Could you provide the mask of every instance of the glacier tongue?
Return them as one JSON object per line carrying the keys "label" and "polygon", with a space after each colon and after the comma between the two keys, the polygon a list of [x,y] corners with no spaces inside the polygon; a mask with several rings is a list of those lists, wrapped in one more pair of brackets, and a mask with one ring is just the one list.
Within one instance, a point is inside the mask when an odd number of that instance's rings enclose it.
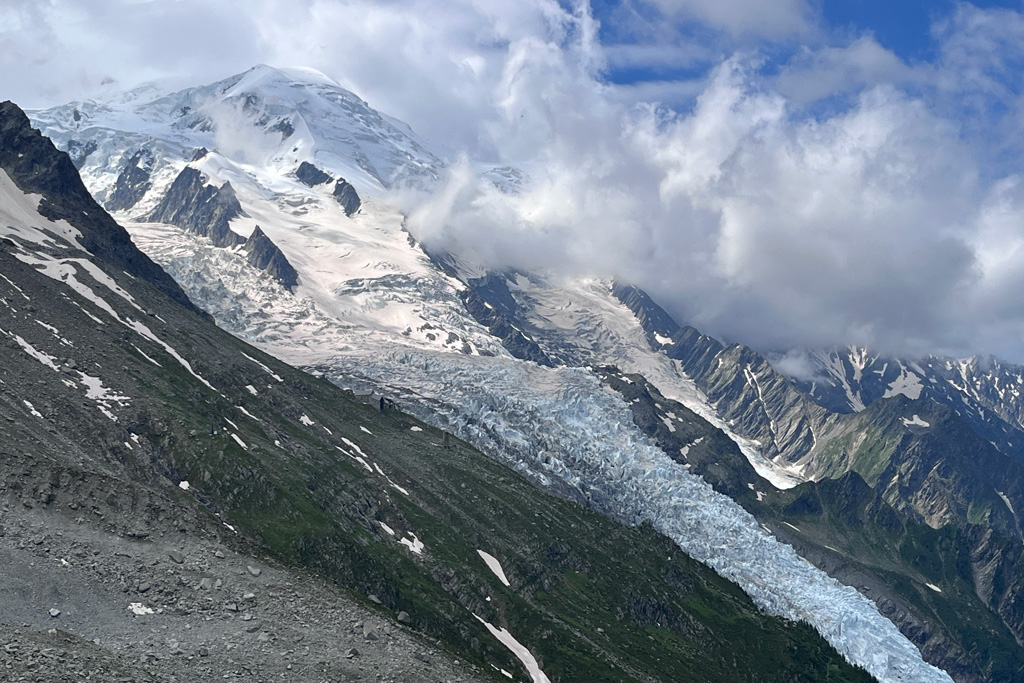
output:
{"label": "glacier tongue", "polygon": [[599,381],[587,370],[571,368],[550,369],[505,358],[465,357],[405,349],[372,355],[337,356],[329,365],[340,383],[358,377],[403,396],[407,409],[493,454],[542,484],[556,478],[579,490],[593,506],[630,525],[649,519],[658,530],[672,538],[684,551],[740,585],[760,607],[773,614],[810,623],[850,661],[864,668],[881,681],[906,682],[951,681],[948,675],[923,661],[919,652],[863,595],[827,576],[763,530],[753,517],[737,504],[676,464],[635,428],[628,408],[619,398],[602,391]]}

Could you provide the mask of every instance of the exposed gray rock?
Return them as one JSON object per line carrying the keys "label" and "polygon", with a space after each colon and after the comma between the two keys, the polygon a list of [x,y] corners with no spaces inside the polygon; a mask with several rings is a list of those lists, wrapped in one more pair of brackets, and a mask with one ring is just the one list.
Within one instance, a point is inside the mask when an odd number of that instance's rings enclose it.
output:
{"label": "exposed gray rock", "polygon": [[311,188],[328,182],[332,180],[332,176],[328,174],[309,162],[303,161],[298,168],[296,172],[296,178]]}
{"label": "exposed gray rock", "polygon": [[343,178],[339,178],[332,194],[345,211],[346,215],[351,216],[361,207],[361,201],[354,187]]}
{"label": "exposed gray rock", "polygon": [[195,312],[200,312],[190,301],[175,281],[134,246],[126,230],[115,222],[96,202],[82,182],[70,157],[56,149],[51,141],[34,128],[23,111],[10,101],[0,103],[0,164],[23,192],[44,195],[38,208],[41,214],[54,221],[65,220],[80,232],[82,246],[102,261],[156,286],[175,300]]}
{"label": "exposed gray rock", "polygon": [[137,204],[151,188],[151,175],[154,159],[152,152],[144,148],[139,150],[128,159],[117,178],[113,189],[105,203],[105,207],[109,211],[117,211],[129,209]]}
{"label": "exposed gray rock", "polygon": [[256,226],[253,232],[245,243],[244,249],[247,254],[247,261],[255,267],[268,273],[273,276],[289,289],[295,287],[298,283],[298,274],[276,244],[264,233],[260,227]]}
{"label": "exposed gray rock", "polygon": [[244,238],[230,230],[229,222],[244,213],[229,182],[219,188],[205,184],[202,174],[195,168],[185,167],[174,181],[164,197],[148,219],[157,222],[168,223],[210,238],[216,246],[229,247],[244,244]]}

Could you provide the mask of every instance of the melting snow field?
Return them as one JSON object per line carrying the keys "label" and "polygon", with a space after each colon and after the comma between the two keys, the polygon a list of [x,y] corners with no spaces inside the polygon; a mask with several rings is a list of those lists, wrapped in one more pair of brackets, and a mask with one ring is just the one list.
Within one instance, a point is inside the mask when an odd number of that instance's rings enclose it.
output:
{"label": "melting snow field", "polygon": [[510,584],[499,561],[493,556],[478,548],[477,552],[487,565],[488,567],[495,575],[507,588]]}
{"label": "melting snow field", "polygon": [[474,614],[475,618],[483,624],[488,630],[492,634],[520,659],[530,674],[533,683],[550,683],[550,679],[544,674],[535,658],[529,650],[515,639],[506,629],[496,627]]}

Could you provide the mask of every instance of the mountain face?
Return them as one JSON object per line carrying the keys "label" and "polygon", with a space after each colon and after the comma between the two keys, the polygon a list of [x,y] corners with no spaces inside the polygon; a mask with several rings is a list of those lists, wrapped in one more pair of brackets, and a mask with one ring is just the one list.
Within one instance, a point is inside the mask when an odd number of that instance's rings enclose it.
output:
{"label": "mountain face", "polygon": [[792,381],[820,405],[839,413],[858,412],[878,399],[901,395],[914,399],[929,399],[951,407],[981,436],[1002,452],[1019,462],[1024,462],[1024,401],[1020,398],[1024,385],[1024,368],[993,357],[975,357],[964,359],[934,356],[917,359],[903,359],[874,355],[864,348],[851,347],[800,353],[802,377],[791,377]]}
{"label": "mountain face", "polygon": [[[650,344],[648,332],[630,309],[615,297],[611,282],[553,282],[536,273],[485,273],[451,255],[428,254],[402,228],[402,216],[389,206],[379,190],[384,187],[343,154],[337,135],[312,135],[300,158],[275,142],[303,133],[297,119],[287,113],[308,111],[310,86],[305,77],[290,82],[286,73],[268,74],[264,68],[190,93],[193,95],[138,94],[107,104],[80,104],[35,114],[36,120],[71,150],[94,144],[82,170],[97,197],[106,198],[128,149],[145,143],[155,152],[151,189],[130,209],[120,213],[137,245],[157,260],[222,327],[262,350],[346,387],[386,395],[425,424],[445,431],[512,468],[536,486],[605,514],[605,516],[671,538],[674,558],[681,550],[741,585],[761,611],[808,622],[845,656],[881,680],[949,680],[922,662],[920,652],[881,615],[873,602],[811,566],[724,492],[754,503],[775,486],[793,487],[801,481],[799,455],[790,459],[789,445],[814,443],[813,430],[840,419],[809,401],[774,399],[793,387],[783,379],[770,383],[769,368],[740,353],[731,368],[742,372],[744,366],[769,390],[743,389],[742,401],[763,401],[766,410],[726,404],[731,394],[726,390],[715,404],[679,361]],[[186,166],[201,172],[205,186],[221,187],[229,181],[243,213],[228,221],[228,230],[248,240],[258,226],[298,273],[292,290],[252,265],[239,249],[218,247],[209,237],[150,218]],[[217,140],[217,111],[176,115],[167,98],[183,102],[197,93],[221,92],[230,98],[247,91],[253,117],[241,128],[271,152],[258,155],[239,141]],[[642,615],[650,624],[683,623],[664,599],[639,598],[622,614]],[[360,209],[349,216],[332,194],[342,177],[359,192]],[[738,416],[774,435],[784,458],[766,453]],[[655,391],[620,393],[609,385],[642,376]],[[396,148],[379,152],[385,158],[399,158],[403,152],[401,138],[372,137]],[[662,402],[639,420],[631,408],[635,400]],[[316,182],[320,178],[301,165],[307,161],[332,181]],[[146,125],[136,125],[131,117],[146,114]],[[246,96],[236,104],[247,118]],[[79,108],[77,129],[67,122]],[[713,486],[687,470],[699,469]],[[257,84],[269,84],[269,95],[257,91]],[[614,583],[628,588],[632,583],[619,576]],[[274,110],[260,107],[276,97]],[[543,657],[546,673],[554,657]]]}
{"label": "mountain face", "polygon": [[[73,168],[70,159],[32,131],[22,113],[8,102],[0,107],[0,130],[21,147],[2,147],[0,158],[0,342],[6,349],[0,371],[4,429],[0,430],[0,533],[3,663],[9,675],[165,681],[233,677],[358,680],[383,674],[393,680],[686,680],[699,670],[701,680],[870,680],[866,673],[850,666],[810,627],[766,614],[735,585],[686,555],[648,523],[628,528],[564,498],[552,496],[466,443],[392,406],[367,405],[333,384],[290,367],[214,326],[132,245],[100,206],[80,196],[82,212],[68,215],[64,196],[53,190],[30,193],[40,168]],[[918,680],[944,680],[937,672],[906,656],[885,666]],[[210,246],[217,253],[245,261],[243,252]],[[280,284],[245,262],[252,276]]]}

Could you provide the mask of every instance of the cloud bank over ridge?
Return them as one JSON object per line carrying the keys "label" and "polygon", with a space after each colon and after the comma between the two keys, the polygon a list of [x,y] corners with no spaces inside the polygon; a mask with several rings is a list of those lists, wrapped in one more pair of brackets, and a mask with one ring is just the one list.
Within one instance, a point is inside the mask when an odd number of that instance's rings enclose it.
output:
{"label": "cloud bank over ridge", "polygon": [[[594,3],[423,0],[258,2],[239,10],[196,0],[171,3],[100,0],[37,3],[17,1],[0,10],[0,88],[29,106],[54,104],[143,78],[172,77],[186,85],[209,81],[260,63],[315,66],[380,109],[405,121],[451,156],[450,172],[433,195],[404,195],[410,230],[430,246],[462,251],[491,266],[550,269],[555,273],[623,278],[650,290],[677,318],[712,334],[764,348],[855,343],[901,352],[997,353],[1024,362],[1024,203],[1021,66],[1024,61],[1024,14],[1010,9],[981,9],[962,2],[934,20],[930,58],[907,62],[865,33],[826,25],[813,3],[790,0],[758,20],[765,3],[733,0],[729,4],[676,0]],[[530,179],[519,194],[506,195],[474,172],[481,162],[519,166]]]}

